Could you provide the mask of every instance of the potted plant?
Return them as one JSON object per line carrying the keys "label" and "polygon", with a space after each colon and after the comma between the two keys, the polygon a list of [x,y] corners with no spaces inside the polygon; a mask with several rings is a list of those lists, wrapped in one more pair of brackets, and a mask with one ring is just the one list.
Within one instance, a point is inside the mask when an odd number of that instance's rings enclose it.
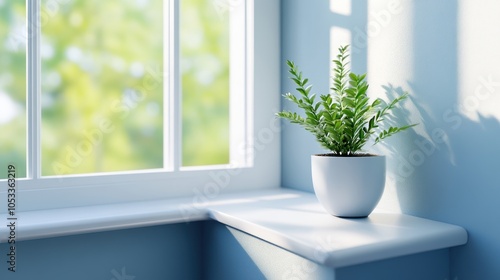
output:
{"label": "potted plant", "polygon": [[371,103],[367,95],[368,85],[365,79],[367,74],[359,75],[351,72],[348,68],[348,46],[340,46],[337,58],[333,61],[335,65],[331,93],[320,96],[320,100],[316,101],[316,95],[311,93],[312,86],[308,84],[308,79],[303,77],[297,66],[291,61],[287,61],[291,78],[297,86],[298,97],[290,93],[283,95],[286,99],[294,103],[304,111],[305,115],[301,116],[295,112],[285,111],[278,112],[277,116],[288,120],[292,123],[298,124],[313,134],[318,142],[330,152],[325,154],[316,154],[311,156],[312,176],[315,194],[322,205],[330,214],[340,217],[366,217],[371,213],[381,198],[385,184],[386,172],[386,156],[367,153],[363,149],[370,138],[375,137],[374,144],[378,143],[384,139],[412,127],[417,124],[401,126],[391,126],[384,130],[378,127],[395,117],[389,113],[409,94],[405,93],[389,102],[377,99]]}

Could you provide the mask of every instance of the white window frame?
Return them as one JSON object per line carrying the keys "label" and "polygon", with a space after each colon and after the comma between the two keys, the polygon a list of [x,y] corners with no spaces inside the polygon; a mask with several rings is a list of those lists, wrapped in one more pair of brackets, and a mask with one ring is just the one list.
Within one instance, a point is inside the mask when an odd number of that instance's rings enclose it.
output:
{"label": "white window frame", "polygon": [[[246,89],[249,94],[236,96],[231,95],[230,128],[238,132],[231,137],[230,152],[231,160],[236,160],[234,164],[201,168],[180,168],[180,113],[179,83],[172,80],[166,86],[175,91],[165,102],[174,118],[166,115],[173,130],[166,134],[166,148],[175,153],[175,160],[165,162],[164,169],[157,170],[122,172],[114,174],[99,174],[56,177],[41,177],[36,165],[40,166],[40,152],[37,147],[40,140],[40,125],[41,107],[38,98],[28,98],[28,130],[34,137],[28,137],[28,152],[28,165],[28,179],[17,179],[18,211],[24,211],[151,200],[185,196],[193,196],[193,202],[212,199],[221,193],[254,189],[275,188],[280,187],[280,131],[279,120],[273,115],[280,109],[280,0],[247,0],[247,34],[246,43],[247,51],[246,62],[248,67]],[[40,67],[38,59],[28,59],[28,95],[40,97]],[[28,46],[27,55],[35,58],[39,57],[40,23],[31,22],[28,26]],[[27,13],[31,19],[41,19],[38,15],[40,8],[39,0],[27,0]],[[0,200],[6,201],[7,184],[4,179],[0,184]],[[175,35],[167,37],[176,40],[179,35],[174,21],[168,28]],[[228,4],[228,10],[234,9],[239,0],[216,0]],[[178,58],[169,70],[178,78]],[[170,1],[169,9],[177,10],[178,0]],[[179,56],[176,48],[168,50],[170,56]],[[242,81],[231,79],[231,86]],[[6,209],[1,208],[0,213],[6,213]],[[235,16],[230,20],[238,20]]]}

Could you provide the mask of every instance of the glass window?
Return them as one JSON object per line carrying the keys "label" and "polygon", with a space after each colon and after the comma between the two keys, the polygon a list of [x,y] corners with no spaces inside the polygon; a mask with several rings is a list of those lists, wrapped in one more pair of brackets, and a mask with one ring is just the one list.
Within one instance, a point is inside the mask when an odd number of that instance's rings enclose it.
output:
{"label": "glass window", "polygon": [[27,39],[26,32],[26,8],[25,1],[19,0],[0,0],[0,179],[5,179],[7,176],[7,165],[12,164],[16,166],[16,177],[26,177],[26,154],[27,148],[26,133],[27,129],[26,106],[26,95],[27,91],[26,80],[26,43]]}
{"label": "glass window", "polygon": [[[7,165],[14,164],[19,182],[20,211],[114,203],[194,195],[198,198],[225,192],[279,186],[279,129],[274,114],[279,106],[279,0],[273,0],[44,0],[40,1],[0,0],[0,181],[0,198],[5,192]],[[258,103],[258,115],[254,110]]]}
{"label": "glass window", "polygon": [[[40,50],[41,66],[41,101],[42,111],[41,134],[41,167],[43,176],[163,168],[163,71],[163,23],[168,15],[163,13],[163,0],[106,0],[73,0],[58,8],[56,13],[44,12],[48,16],[42,25]],[[48,1],[42,1],[42,8],[49,9]]]}
{"label": "glass window", "polygon": [[222,164],[229,164],[229,133],[230,61],[230,14],[228,10],[221,9],[219,2],[212,0],[182,0],[180,10],[180,68],[182,96],[182,166],[188,166]]}

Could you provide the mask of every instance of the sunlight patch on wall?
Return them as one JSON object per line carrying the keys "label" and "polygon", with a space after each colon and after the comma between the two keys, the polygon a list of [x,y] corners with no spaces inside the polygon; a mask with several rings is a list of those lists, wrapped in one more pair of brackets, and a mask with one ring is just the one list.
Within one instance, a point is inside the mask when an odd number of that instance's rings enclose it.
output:
{"label": "sunlight patch on wall", "polygon": [[498,51],[500,48],[500,38],[498,35],[498,26],[500,26],[500,19],[497,14],[500,9],[500,2],[493,0],[487,0],[479,6],[476,1],[469,0],[463,0],[459,2],[458,13],[458,71],[459,93],[458,103],[455,109],[460,114],[474,121],[479,122],[481,118],[494,118],[500,121],[500,109],[499,111],[500,97],[500,58]]}
{"label": "sunlight patch on wall", "polygon": [[[368,1],[368,16],[365,28],[359,26],[353,27],[352,42],[352,52],[354,56],[362,50],[366,50],[366,58],[367,80],[371,86],[368,93],[371,98],[393,99],[395,95],[399,95],[406,91],[411,93],[410,83],[414,80],[414,39],[412,33],[414,29],[413,12],[413,7],[411,1],[389,0],[382,1]],[[418,122],[422,119],[421,114],[409,98],[404,105],[409,121],[413,123]],[[425,134],[425,127],[416,127],[420,134]]]}
{"label": "sunlight patch on wall", "polygon": [[348,16],[349,15],[351,14],[352,0],[330,0],[330,10],[334,13]]}
{"label": "sunlight patch on wall", "polygon": [[[367,65],[369,83],[374,86],[370,89],[378,93],[377,97],[383,97],[386,93],[379,87],[390,83],[396,87],[403,86],[408,90],[408,82],[414,78],[413,43],[414,40],[412,34],[414,29],[413,24],[413,9],[410,1],[369,1],[367,27],[365,32],[367,51]],[[363,41],[358,38],[355,42],[359,41]]]}

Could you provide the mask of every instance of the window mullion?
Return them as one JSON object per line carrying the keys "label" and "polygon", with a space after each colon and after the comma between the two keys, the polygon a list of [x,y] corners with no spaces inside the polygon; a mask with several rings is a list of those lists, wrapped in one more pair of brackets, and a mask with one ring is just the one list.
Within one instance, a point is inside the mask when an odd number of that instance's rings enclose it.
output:
{"label": "window mullion", "polygon": [[40,1],[36,0],[27,0],[27,75],[28,90],[27,103],[27,117],[28,121],[27,128],[27,146],[28,151],[27,156],[28,165],[27,170],[28,174],[28,178],[39,179],[41,174],[41,165],[40,128],[41,124],[40,87],[40,45],[39,40],[41,32],[40,24]]}
{"label": "window mullion", "polygon": [[171,0],[165,2],[164,13],[166,15],[164,25],[164,59],[163,63],[166,70],[167,75],[164,75],[164,106],[165,110],[164,117],[164,168],[170,171],[178,171],[181,165],[180,160],[181,153],[180,138],[181,129],[180,114],[180,97],[179,68],[179,62],[177,58],[179,54],[178,46],[179,36],[178,28],[179,20],[179,0]]}
{"label": "window mullion", "polygon": [[[245,83],[245,89],[246,93],[244,102],[245,112],[245,139],[247,147],[254,147],[254,140],[252,136],[254,135],[254,85],[254,34],[254,24],[255,26],[254,7],[255,3],[254,0],[249,0],[245,2],[246,8],[245,31],[246,29],[245,46],[245,74],[246,78]],[[254,162],[253,163],[254,155],[252,151],[250,155],[248,150],[244,153],[245,161],[245,166],[253,166]]]}
{"label": "window mullion", "polygon": [[247,89],[248,77],[246,67],[241,67],[248,64],[246,52],[247,36],[248,38],[246,11],[249,9],[244,6],[249,5],[251,1],[244,1],[227,10],[229,14],[230,46],[230,104],[229,108],[230,114],[229,118],[230,128],[230,164],[234,166],[245,166],[249,164],[247,154],[249,146],[248,147],[247,120],[249,112],[246,104],[248,93]]}
{"label": "window mullion", "polygon": [[172,18],[171,34],[172,34],[170,45],[172,50],[170,58],[171,75],[170,81],[172,85],[171,98],[172,104],[171,108],[172,114],[170,122],[173,135],[171,139],[173,143],[173,150],[172,152],[174,160],[174,165],[176,172],[182,167],[182,116],[181,112],[182,96],[182,92],[180,70],[180,63],[179,59],[180,55],[180,36],[179,32],[180,20],[180,0],[172,0],[172,10],[171,14]]}

